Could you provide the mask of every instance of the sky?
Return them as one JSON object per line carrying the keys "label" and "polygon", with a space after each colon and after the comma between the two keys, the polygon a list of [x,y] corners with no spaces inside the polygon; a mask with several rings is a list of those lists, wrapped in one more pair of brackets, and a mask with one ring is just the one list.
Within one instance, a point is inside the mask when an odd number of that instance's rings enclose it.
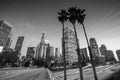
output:
{"label": "sky", "polygon": [[[21,53],[23,54],[21,55],[26,55],[27,47],[31,47],[32,46],[36,47],[39,43],[43,32],[47,33],[46,34],[46,39],[49,40],[50,45],[55,47],[61,48],[62,27],[62,24],[57,20],[58,13],[61,9],[65,9],[66,10],[70,7],[75,6],[82,9],[86,9],[86,18],[84,24],[87,32],[88,38],[92,38],[93,37],[95,38],[100,48],[101,44],[105,44],[108,50],[113,50],[115,54],[116,49],[120,49],[120,44],[119,46],[120,38],[119,36],[120,32],[120,0],[0,0],[0,20],[4,20],[11,24],[13,27],[12,31],[13,35],[12,37],[13,41],[11,47],[14,48],[17,40],[18,36],[25,36],[25,37]],[[83,48],[87,46],[83,32],[82,26],[76,23],[76,27],[79,40],[80,43],[80,47]],[[68,21],[65,25],[66,27],[68,26],[72,29],[73,27],[71,23],[69,22]]]}

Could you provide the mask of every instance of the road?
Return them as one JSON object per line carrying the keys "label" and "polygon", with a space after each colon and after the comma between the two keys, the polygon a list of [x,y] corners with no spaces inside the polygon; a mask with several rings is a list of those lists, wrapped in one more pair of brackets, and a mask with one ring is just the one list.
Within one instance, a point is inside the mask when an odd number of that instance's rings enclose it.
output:
{"label": "road", "polygon": [[[53,73],[47,69],[43,68],[38,68],[34,69],[30,68],[25,69],[27,68],[23,69],[5,69],[1,70],[0,68],[0,80],[64,80],[64,76],[63,71]],[[96,67],[96,69],[99,80],[101,80],[106,77],[115,72],[117,70],[115,69],[120,69],[120,65],[105,65],[107,66],[102,66]],[[71,69],[67,70],[67,77],[68,79],[66,80],[79,80],[79,70],[77,69]],[[92,68],[90,68],[84,69],[83,67],[83,70],[84,80],[93,80],[94,76],[93,73]]]}
{"label": "road", "polygon": [[14,70],[4,70],[0,71],[1,76],[0,74],[0,80],[51,80],[51,78],[50,71],[48,69],[42,68],[40,69],[28,69]]}
{"label": "road", "polygon": [[[96,69],[97,75],[99,80],[102,80],[111,74],[115,72],[114,70],[119,68],[120,70],[120,64],[119,66],[113,65],[105,65],[107,66],[102,66],[96,67]],[[67,70],[67,80],[76,80],[74,79],[79,80],[79,70],[78,69],[74,69],[72,70]],[[83,74],[84,80],[93,80],[94,76],[93,73],[92,68],[87,68],[89,69],[83,69]],[[64,76],[63,71],[61,72],[57,72],[53,74],[55,79],[56,80],[64,80]],[[113,69],[113,71],[110,70]]]}

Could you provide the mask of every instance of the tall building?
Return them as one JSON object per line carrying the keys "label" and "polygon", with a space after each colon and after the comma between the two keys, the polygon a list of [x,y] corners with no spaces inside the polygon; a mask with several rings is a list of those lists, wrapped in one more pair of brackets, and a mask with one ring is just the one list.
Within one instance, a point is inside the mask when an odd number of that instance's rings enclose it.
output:
{"label": "tall building", "polygon": [[74,31],[73,31],[67,27],[65,29],[64,35],[65,33],[64,37],[65,41],[65,50],[66,58],[66,62],[72,64],[70,63],[77,62],[78,62],[77,52],[76,51],[77,47],[75,35]]}
{"label": "tall building", "polygon": [[36,52],[36,58],[45,58],[46,56],[46,49],[48,46],[48,42],[49,44],[48,40],[45,39],[45,33],[43,33],[41,39],[41,40],[37,47]]}
{"label": "tall building", "polygon": [[103,43],[99,49],[100,49],[101,56],[102,55],[106,56],[107,50],[106,46],[105,46]]}
{"label": "tall building", "polygon": [[9,40],[9,36],[11,32],[12,28],[12,25],[3,20],[1,20],[0,23],[0,47],[1,45],[4,49],[6,47]]}
{"label": "tall building", "polygon": [[60,48],[55,48],[55,58],[56,58],[60,57]]}
{"label": "tall building", "polygon": [[107,56],[106,61],[115,61],[115,59],[114,54],[112,50],[107,50]]}
{"label": "tall building", "polygon": [[55,54],[54,56],[54,47],[52,46],[48,46],[47,49],[46,54],[46,58],[44,59],[53,58],[54,58]]}
{"label": "tall building", "polygon": [[106,60],[106,57],[104,55],[100,55],[99,58],[99,63],[101,64],[105,64]]}
{"label": "tall building", "polygon": [[100,55],[97,43],[95,39],[96,38],[90,38],[90,44],[92,55],[94,60],[96,60]]}
{"label": "tall building", "polygon": [[26,58],[29,58],[30,59],[35,57],[36,47],[28,47],[27,51]]}
{"label": "tall building", "polygon": [[39,51],[40,47],[40,44],[38,44],[36,49],[35,58],[38,59],[39,57],[40,49]]}
{"label": "tall building", "polygon": [[12,42],[11,37],[12,37],[12,33],[10,33],[10,34],[6,43],[5,49],[6,48],[10,48]]}
{"label": "tall building", "polygon": [[120,62],[120,50],[116,50],[116,53],[118,57],[118,58]]}
{"label": "tall building", "polygon": [[50,56],[54,56],[52,57],[56,56],[54,54],[54,47],[52,46],[48,47],[50,48]]}
{"label": "tall building", "polygon": [[103,43],[99,49],[100,49],[101,56],[104,56],[105,57],[105,61],[106,61],[108,56],[107,53],[107,49],[105,45]]}
{"label": "tall building", "polygon": [[24,36],[19,36],[16,44],[15,49],[19,54],[21,51],[24,39]]}
{"label": "tall building", "polygon": [[55,55],[54,60],[58,62],[56,63],[61,63],[62,61],[61,53],[60,52],[60,48],[55,48]]}
{"label": "tall building", "polygon": [[111,61],[115,61],[115,59],[114,54],[112,50],[107,50],[106,46],[105,46],[103,43],[99,49],[100,49],[101,56],[104,56],[105,58],[105,60],[106,62]]}
{"label": "tall building", "polygon": [[89,56],[88,58],[87,48],[83,48],[81,49],[80,50],[80,51],[82,55],[82,61],[87,63],[88,61],[89,63]]}

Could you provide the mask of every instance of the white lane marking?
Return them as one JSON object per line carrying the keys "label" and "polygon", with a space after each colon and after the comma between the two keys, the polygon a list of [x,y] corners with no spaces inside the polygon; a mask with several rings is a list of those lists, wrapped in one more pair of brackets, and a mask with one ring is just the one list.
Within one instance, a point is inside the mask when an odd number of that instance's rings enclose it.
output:
{"label": "white lane marking", "polygon": [[51,80],[54,80],[54,77],[52,76],[52,72],[51,72],[47,69],[48,72]]}

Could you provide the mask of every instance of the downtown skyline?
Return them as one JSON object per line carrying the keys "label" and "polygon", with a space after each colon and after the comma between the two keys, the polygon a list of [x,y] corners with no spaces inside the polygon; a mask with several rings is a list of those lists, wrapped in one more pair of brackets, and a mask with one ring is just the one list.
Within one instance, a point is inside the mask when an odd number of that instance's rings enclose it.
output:
{"label": "downtown skyline", "polygon": [[[120,6],[120,1],[118,0],[83,0],[49,0],[51,1],[43,0],[31,0],[33,1],[25,0],[27,1],[21,0],[1,0],[0,5],[0,20],[4,20],[10,23],[13,27],[12,34],[13,32],[12,40],[13,38],[12,46],[10,47],[14,48],[15,45],[17,40],[18,36],[25,36],[25,39],[23,43],[22,51],[22,55],[26,55],[27,47],[32,46],[36,47],[39,43],[42,35],[42,32],[46,31],[46,39],[49,40],[49,41],[52,46],[61,48],[62,27],[62,26],[60,22],[59,22],[57,18],[58,14],[57,14],[59,10],[63,9],[67,9],[72,6],[75,6],[79,8],[86,9],[86,18],[84,23],[85,25],[88,36],[88,38],[95,37],[99,47],[100,47],[101,44],[105,44],[107,47],[107,49],[113,50],[115,54],[115,50],[120,49],[119,40],[120,42],[120,36],[119,38],[120,30],[120,10],[119,12]],[[83,30],[81,25],[76,25],[78,35],[80,43],[80,47],[82,48],[87,46],[86,43],[85,36],[84,38]],[[64,25],[71,27],[72,29],[72,24],[69,23],[71,22],[68,22]]]}

